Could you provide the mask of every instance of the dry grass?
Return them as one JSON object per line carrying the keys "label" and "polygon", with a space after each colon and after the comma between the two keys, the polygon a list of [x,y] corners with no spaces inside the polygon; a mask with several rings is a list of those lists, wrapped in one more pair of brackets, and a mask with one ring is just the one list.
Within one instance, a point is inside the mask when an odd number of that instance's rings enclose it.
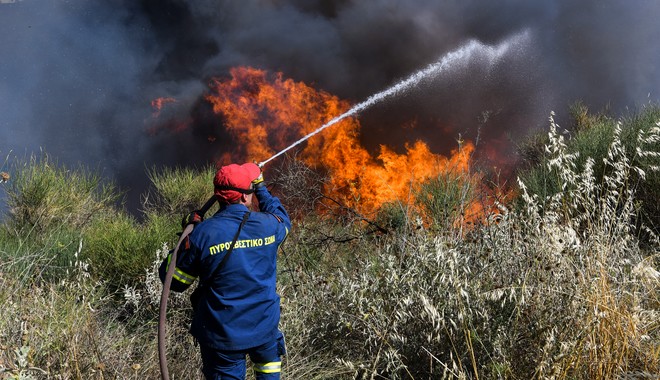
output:
{"label": "dry grass", "polygon": [[[660,368],[660,274],[658,268],[660,243],[650,227],[644,245],[638,240],[636,183],[655,166],[639,167],[625,153],[615,132],[605,164],[610,169],[602,181],[596,181],[591,160],[579,167],[552,119],[548,146],[549,164],[561,180],[560,191],[542,198],[529,192],[521,181],[522,207],[511,211],[504,207],[499,215],[465,234],[425,227],[412,210],[402,210],[394,227],[383,233],[371,222],[338,206],[337,214],[317,192],[304,207],[281,256],[279,283],[282,300],[282,329],[287,337],[288,348],[283,379],[657,379]],[[84,240],[76,240],[72,262],[57,277],[41,275],[59,248],[57,239],[41,239],[51,245],[40,248],[14,241],[0,248],[0,301],[4,307],[0,317],[0,379],[153,379],[159,377],[156,341],[156,318],[161,285],[154,272],[168,246],[158,250],[141,277],[118,291],[109,289],[103,279],[94,276],[94,268],[82,259],[87,248]],[[168,323],[168,355],[172,378],[201,378],[198,350],[187,332],[190,310],[186,293],[171,296]],[[640,147],[660,141],[660,127],[640,135]],[[308,205],[328,205],[327,220],[304,213]],[[647,158],[659,157],[656,151],[642,149],[637,153]]]}

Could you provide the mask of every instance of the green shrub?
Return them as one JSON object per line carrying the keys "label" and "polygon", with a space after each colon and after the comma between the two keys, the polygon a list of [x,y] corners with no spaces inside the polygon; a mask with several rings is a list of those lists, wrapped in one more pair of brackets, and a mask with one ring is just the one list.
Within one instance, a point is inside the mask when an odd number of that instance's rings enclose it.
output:
{"label": "green shrub", "polygon": [[97,214],[113,209],[121,195],[115,185],[104,181],[100,175],[89,171],[82,167],[71,170],[59,165],[44,154],[40,157],[32,156],[24,161],[17,161],[12,167],[12,178],[7,187],[7,202],[9,213],[8,221],[12,227],[18,230],[27,230],[34,229],[38,232],[35,236],[47,236],[50,228],[58,228],[62,225],[83,229],[88,222]]}
{"label": "green shrub", "polygon": [[81,237],[79,231],[64,227],[50,230],[47,235],[40,236],[33,230],[25,234],[20,234],[4,225],[0,229],[0,262],[3,266],[2,271],[9,273],[21,283],[26,284],[40,283],[46,281],[56,281],[65,276],[75,258],[80,252]]}
{"label": "green shrub", "polygon": [[199,170],[190,168],[152,168],[148,173],[152,186],[145,200],[145,211],[147,214],[158,213],[180,218],[190,212],[199,209],[213,194],[213,180],[216,170],[210,165]]}
{"label": "green shrub", "polygon": [[145,233],[144,229],[131,217],[123,213],[112,213],[95,218],[90,224],[83,235],[84,246],[84,257],[88,259],[90,263],[95,276],[102,279],[116,288],[125,282],[132,283],[144,275],[144,268],[148,266],[153,258],[153,253],[159,246],[160,242],[154,244],[155,237]]}
{"label": "green shrub", "polygon": [[[168,243],[173,247],[178,238],[176,232],[181,230],[180,222],[183,215],[202,206],[212,194],[212,179],[215,172],[210,166],[202,170],[188,169],[151,169],[148,174],[153,186],[145,197],[142,222],[121,211],[108,212],[94,219],[86,229],[84,238],[86,246],[85,253],[97,275],[112,284],[114,289],[126,284],[135,285],[144,279],[144,269],[153,261],[153,253],[161,247],[163,243]],[[206,214],[210,214],[218,207],[216,206]]]}
{"label": "green shrub", "polygon": [[376,215],[375,222],[377,225],[388,231],[398,231],[410,225],[409,221],[410,215],[408,215],[408,208],[399,202],[389,202],[381,206]]}
{"label": "green shrub", "polygon": [[[660,194],[660,171],[646,170],[645,176],[637,188],[637,199],[641,202],[642,206],[641,220],[647,226],[655,226],[655,233],[660,235],[660,202],[658,202],[658,194]],[[645,111],[627,118],[622,122],[629,127],[624,130],[624,139],[628,141],[634,141],[640,133],[648,134],[650,126],[656,126],[660,127],[660,106],[656,107],[648,107]],[[635,154],[632,160],[632,164],[643,168],[660,167],[660,157],[657,155]],[[660,141],[649,141],[645,150],[652,150],[656,152],[660,151]]]}
{"label": "green shrub", "polygon": [[475,178],[472,178],[469,173],[456,173],[452,171],[448,171],[440,174],[437,178],[434,178],[423,184],[416,195],[416,203],[421,206],[426,216],[430,219],[433,226],[438,230],[447,230],[457,223],[462,223],[466,217],[466,213],[477,199],[476,192]]}
{"label": "green shrub", "polygon": [[75,259],[74,255],[80,253],[80,244],[85,230],[95,223],[95,219],[108,213],[115,213],[116,204],[121,195],[114,184],[106,182],[97,174],[80,167],[72,170],[57,164],[45,154],[39,157],[33,155],[25,160],[17,160],[12,163],[10,170],[12,174],[9,182],[5,184],[8,211],[0,232],[0,240],[2,244],[0,255],[10,263],[20,278],[43,279],[58,279],[64,274]]}
{"label": "green shrub", "polygon": [[[614,137],[615,130],[619,125],[621,129],[618,137],[625,155],[633,166],[651,168],[660,165],[660,157],[647,152],[660,149],[660,141],[642,141],[660,121],[660,106],[648,106],[635,115],[623,118],[619,122],[602,114],[591,115],[583,105],[575,105],[572,110],[574,125],[565,133],[555,135],[565,145],[566,153],[575,157],[570,162],[576,172],[585,170],[587,162],[591,160],[590,168],[597,183],[602,183],[605,176],[611,175],[614,168],[605,164],[610,145]],[[548,199],[552,196],[570,190],[571,183],[561,176],[561,164],[552,164],[554,152],[547,151],[545,148],[550,142],[547,134],[544,138],[535,137],[520,149],[525,162],[525,168],[518,173],[529,193],[538,195],[540,199]],[[638,199],[641,205],[641,219],[649,226],[657,226],[660,221],[660,207],[656,200],[660,187],[660,172],[655,169],[631,174],[629,185],[639,193]]]}

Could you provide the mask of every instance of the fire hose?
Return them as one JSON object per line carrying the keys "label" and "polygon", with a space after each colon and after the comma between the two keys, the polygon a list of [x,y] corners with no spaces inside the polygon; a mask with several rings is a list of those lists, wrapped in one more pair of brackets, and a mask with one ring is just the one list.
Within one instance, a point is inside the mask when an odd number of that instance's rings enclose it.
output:
{"label": "fire hose", "polygon": [[[181,244],[186,237],[191,233],[194,228],[194,224],[188,224],[183,231],[174,249],[171,254],[170,262],[168,266],[166,275],[163,284],[163,288],[160,301],[160,306],[158,328],[158,347],[161,376],[162,380],[169,380],[169,375],[166,356],[166,318],[167,304],[169,296],[172,279],[176,265],[178,252]],[[216,200],[215,194],[208,200],[198,212],[203,217],[206,212],[212,207]]]}

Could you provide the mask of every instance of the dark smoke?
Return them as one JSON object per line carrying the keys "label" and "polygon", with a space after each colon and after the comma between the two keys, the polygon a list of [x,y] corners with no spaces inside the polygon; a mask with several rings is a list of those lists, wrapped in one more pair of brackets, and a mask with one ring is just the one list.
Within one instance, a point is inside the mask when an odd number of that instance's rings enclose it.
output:
{"label": "dark smoke", "polygon": [[[229,67],[244,65],[278,72],[357,103],[434,61],[473,38],[492,45],[526,29],[531,35],[530,43],[516,48],[489,71],[476,61],[405,96],[370,109],[360,116],[364,146],[375,151],[380,143],[402,149],[402,141],[424,140],[438,153],[448,154],[458,136],[478,141],[488,158],[511,157],[513,142],[527,132],[545,128],[550,111],[555,110],[562,121],[570,105],[579,100],[595,111],[606,109],[617,115],[659,98],[660,78],[660,3],[652,0],[631,2],[604,0],[534,2],[526,0],[492,1],[381,0],[366,1],[332,0],[175,1],[161,0],[89,2],[77,0],[0,2],[0,154],[24,155],[42,148],[62,163],[101,168],[104,174],[129,191],[129,203],[134,207],[148,182],[144,170],[153,166],[200,165],[214,160],[233,147],[202,97],[211,78],[227,75]],[[178,99],[166,106],[155,124],[150,102],[159,96]],[[182,122],[190,126],[182,132],[176,130]]]}

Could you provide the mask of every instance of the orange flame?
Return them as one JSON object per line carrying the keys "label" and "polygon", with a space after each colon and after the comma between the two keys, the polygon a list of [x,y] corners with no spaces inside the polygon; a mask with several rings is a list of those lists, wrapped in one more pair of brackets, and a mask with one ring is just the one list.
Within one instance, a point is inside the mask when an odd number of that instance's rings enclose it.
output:
{"label": "orange flame", "polygon": [[[373,157],[359,142],[360,123],[354,118],[347,118],[308,139],[298,157],[311,167],[326,169],[330,180],[325,190],[326,194],[363,213],[371,213],[387,202],[398,200],[410,205],[412,193],[422,182],[446,172],[467,173],[474,146],[469,142],[464,142],[448,157],[432,153],[424,142],[418,141],[406,145],[406,154],[399,154],[383,145],[377,157]],[[212,91],[205,97],[213,106],[213,111],[224,116],[226,128],[237,140],[236,151],[226,157],[238,160],[263,161],[350,108],[350,104],[326,92],[316,90],[306,84],[283,78],[282,74],[269,75],[263,70],[241,67],[230,70],[231,77],[223,80],[216,79],[211,83]]]}
{"label": "orange flame", "polygon": [[[190,120],[179,120],[172,118],[165,121],[147,128],[147,132],[151,135],[155,135],[165,130],[166,131],[181,132],[189,128]],[[177,99],[170,97],[159,97],[151,101],[151,105],[153,109],[152,118],[157,120],[161,115],[161,113],[166,105],[172,103],[176,103]]]}
{"label": "orange flame", "polygon": [[168,103],[172,103],[176,102],[176,99],[169,97],[160,97],[151,101],[151,105],[153,109],[154,107],[153,117],[156,118],[159,116],[164,106]]}

